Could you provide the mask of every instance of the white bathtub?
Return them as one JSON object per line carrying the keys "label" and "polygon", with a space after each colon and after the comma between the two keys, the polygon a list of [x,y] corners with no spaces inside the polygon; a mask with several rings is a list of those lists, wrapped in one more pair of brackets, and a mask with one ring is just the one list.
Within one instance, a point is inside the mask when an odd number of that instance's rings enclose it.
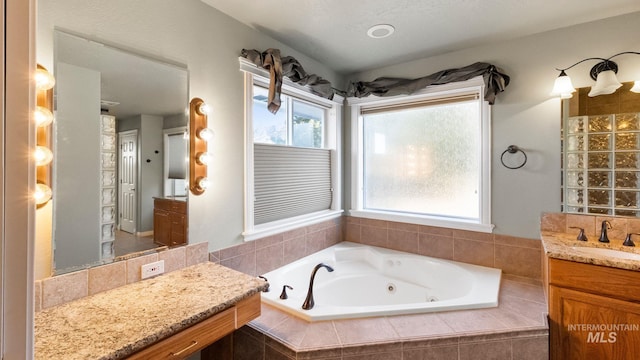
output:
{"label": "white bathtub", "polygon": [[[497,307],[501,270],[412,254],[347,242],[343,242],[265,274],[270,284],[270,291],[262,294],[262,301],[308,321],[418,313],[452,310]],[[316,273],[313,294],[315,305],[310,311],[301,309],[309,287],[310,274],[318,263],[325,263],[336,271],[330,272],[321,267]],[[284,284],[291,286],[293,290],[287,289],[288,300],[279,299]]]}

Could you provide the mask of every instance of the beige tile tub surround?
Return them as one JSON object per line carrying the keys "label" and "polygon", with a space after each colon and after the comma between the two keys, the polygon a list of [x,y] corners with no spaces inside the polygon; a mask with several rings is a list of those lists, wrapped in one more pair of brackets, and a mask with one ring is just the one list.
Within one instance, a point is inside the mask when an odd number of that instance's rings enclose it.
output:
{"label": "beige tile tub surround", "polygon": [[346,217],[346,225],[345,240],[370,245],[383,247],[423,255],[502,269],[504,273],[537,279],[541,279],[542,248],[540,239],[532,239],[502,235],[428,226],[407,224],[387,221],[350,217]]}
{"label": "beige tile tub surround", "polygon": [[586,235],[590,241],[597,241],[600,235],[602,221],[607,220],[611,223],[612,228],[607,230],[609,238],[612,244],[623,243],[627,233],[640,233],[640,219],[627,217],[619,217],[596,215],[586,215],[558,213],[543,213],[541,217],[541,231],[572,234],[578,235],[579,230],[572,227],[583,228]]}
{"label": "beige tile tub surround", "polygon": [[165,273],[181,269],[193,265],[208,261],[208,243],[204,242],[166,250],[161,252],[82,270],[35,281],[35,287],[36,291],[35,302],[36,311],[56,306],[91,295],[132,283],[140,281],[140,266],[161,259],[165,260]]}
{"label": "beige tile tub surround", "polygon": [[234,335],[235,360],[276,360],[311,359],[335,360],[374,359],[422,360],[427,359],[509,359],[537,360],[548,359],[548,333],[546,321],[546,301],[540,281],[504,274],[500,293],[499,306],[495,308],[357,319],[326,321],[310,323],[291,316],[267,305],[263,305],[262,315]]}

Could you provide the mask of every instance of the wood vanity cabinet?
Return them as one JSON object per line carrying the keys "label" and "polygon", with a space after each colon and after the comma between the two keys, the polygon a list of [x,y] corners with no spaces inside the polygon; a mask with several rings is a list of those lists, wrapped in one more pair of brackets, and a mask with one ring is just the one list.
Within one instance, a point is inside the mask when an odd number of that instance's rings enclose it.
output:
{"label": "wood vanity cabinet", "polygon": [[548,284],[550,340],[550,357],[555,360],[578,359],[640,359],[640,272],[622,269],[549,258],[547,264],[546,280]]}
{"label": "wood vanity cabinet", "polygon": [[130,356],[128,360],[167,359],[183,359],[192,354],[203,349],[226,336],[260,315],[261,311],[261,301],[260,292],[248,298],[241,301],[235,305],[176,334],[152,345]]}
{"label": "wood vanity cabinet", "polygon": [[154,198],[154,242],[171,247],[174,246],[186,244],[187,240],[187,205],[185,200],[177,200],[165,198]]}

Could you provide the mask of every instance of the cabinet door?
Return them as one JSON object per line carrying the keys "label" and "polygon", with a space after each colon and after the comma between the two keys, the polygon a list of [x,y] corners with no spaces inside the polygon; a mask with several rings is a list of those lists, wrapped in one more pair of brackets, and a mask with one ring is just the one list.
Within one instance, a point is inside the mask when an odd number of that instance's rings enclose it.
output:
{"label": "cabinet door", "polygon": [[552,359],[622,359],[640,359],[640,304],[610,298],[551,285],[549,288],[550,302],[549,310],[551,351]]}
{"label": "cabinet door", "polygon": [[166,211],[155,209],[154,212],[154,242],[163,245],[170,246],[171,232],[171,225],[170,213]]}
{"label": "cabinet door", "polygon": [[181,245],[186,243],[186,215],[181,214],[177,213],[171,213],[171,246]]}

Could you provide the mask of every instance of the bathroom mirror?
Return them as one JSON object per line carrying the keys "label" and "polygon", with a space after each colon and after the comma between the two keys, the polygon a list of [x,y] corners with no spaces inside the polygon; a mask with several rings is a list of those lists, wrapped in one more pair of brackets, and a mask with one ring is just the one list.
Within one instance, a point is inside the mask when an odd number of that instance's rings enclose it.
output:
{"label": "bathroom mirror", "polygon": [[157,60],[57,29],[54,33],[54,73],[56,77],[55,104],[53,183],[53,227],[52,232],[54,275],[106,263],[125,257],[131,253],[145,252],[161,246],[153,238],[154,198],[170,198],[176,201],[187,201],[186,180],[187,139],[188,73],[186,67]]}
{"label": "bathroom mirror", "polygon": [[563,187],[562,210],[567,213],[615,216],[640,217],[640,94],[629,91],[633,83],[625,83],[613,94],[588,97],[589,87],[577,89],[572,98],[563,100],[562,105],[562,183]]}

